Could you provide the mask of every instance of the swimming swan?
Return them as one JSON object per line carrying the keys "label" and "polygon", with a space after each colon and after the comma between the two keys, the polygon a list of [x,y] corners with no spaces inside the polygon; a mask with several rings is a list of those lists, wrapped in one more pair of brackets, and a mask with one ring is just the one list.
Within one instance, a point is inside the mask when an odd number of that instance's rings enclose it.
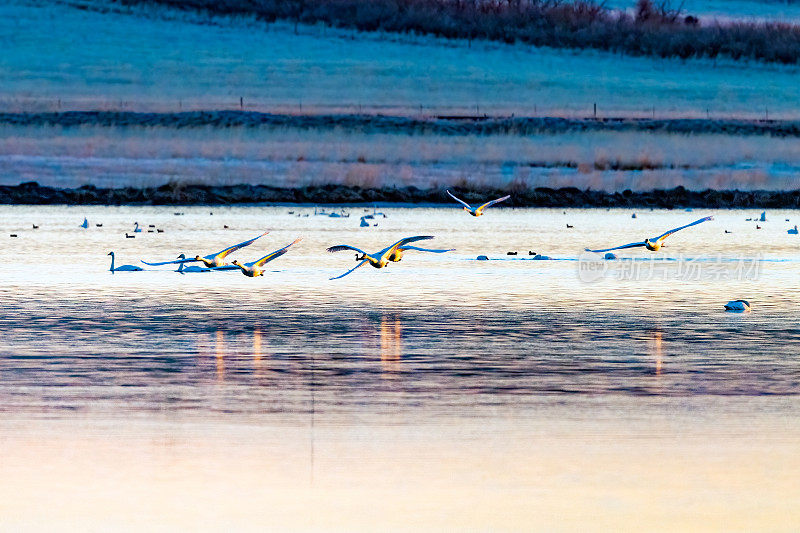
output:
{"label": "swimming swan", "polygon": [[176,264],[184,262],[202,261],[207,268],[216,268],[228,265],[224,260],[227,255],[244,247],[248,246],[269,232],[265,232],[258,236],[226,248],[216,253],[202,257],[198,255],[193,258],[175,260],[155,263],[149,263],[142,260],[141,262],[149,266],[159,266],[169,264]]}
{"label": "swimming swan", "polygon": [[[432,239],[434,236],[415,236],[402,239],[371,256],[362,250],[348,245],[339,245],[330,247],[326,250],[332,253],[347,250],[352,250],[357,252],[360,256],[356,255],[356,260],[360,261],[358,265],[341,275],[329,279],[332,280],[342,278],[367,263],[376,268],[383,268],[392,260],[389,258],[396,254],[397,249],[409,243],[424,240]],[[402,251],[399,256],[402,257]]]}
{"label": "swimming swan", "polygon": [[[210,272],[211,269],[199,267],[194,265],[190,266],[186,266],[185,262],[181,262],[176,272],[183,274],[185,273],[200,272]],[[178,257],[178,259],[186,259],[185,254],[181,253]]]}
{"label": "swimming swan", "polygon": [[122,271],[142,271],[144,270],[140,267],[132,265],[122,265],[115,268],[115,253],[112,251],[107,254],[111,256],[111,265],[109,271],[113,272]]}
{"label": "swimming swan", "polygon": [[456,197],[448,190],[445,192],[452,198],[463,205],[464,210],[468,212],[473,216],[477,217],[482,215],[484,210],[489,207],[496,204],[506,200],[511,197],[508,195],[488,202],[476,208],[471,207],[469,204],[460,199]]}
{"label": "swimming swan", "polygon": [[670,230],[659,236],[652,239],[646,239],[641,242],[637,242],[611,248],[605,249],[596,249],[594,250],[586,248],[586,251],[598,253],[606,252],[614,250],[638,247],[645,247],[651,251],[659,251],[663,245],[663,241],[672,234],[678,231],[713,219],[713,216],[708,216],[683,226]]}
{"label": "swimming swan", "polygon": [[751,309],[749,302],[745,300],[733,300],[724,305],[726,311],[743,312],[749,312]]}
{"label": "swimming swan", "polygon": [[263,276],[264,271],[261,267],[286,253],[290,247],[302,240],[301,238],[297,238],[296,240],[286,246],[267,255],[255,261],[244,264],[241,263],[237,260],[233,260],[232,264],[239,268],[245,276],[252,277]]}
{"label": "swimming swan", "polygon": [[138,222],[135,222],[134,225],[133,233],[137,233],[142,231],[139,227]]}

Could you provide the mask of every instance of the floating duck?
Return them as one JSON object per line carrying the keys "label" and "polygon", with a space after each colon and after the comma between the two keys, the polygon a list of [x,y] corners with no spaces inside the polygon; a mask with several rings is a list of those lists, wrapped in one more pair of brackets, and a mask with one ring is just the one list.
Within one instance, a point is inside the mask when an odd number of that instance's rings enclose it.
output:
{"label": "floating duck", "polygon": [[463,205],[463,209],[475,217],[481,216],[486,208],[506,200],[510,198],[510,195],[505,196],[488,202],[476,208],[472,207],[467,203],[454,196],[449,190],[446,190],[446,193],[452,198]]}
{"label": "floating duck", "polygon": [[574,228],[574,226],[569,224],[566,224],[566,227],[569,229]]}
{"label": "floating duck", "polygon": [[732,300],[724,305],[726,311],[737,312],[747,312],[751,311],[751,307],[748,301],[744,300]]}
{"label": "floating duck", "polygon": [[122,265],[118,267],[115,267],[115,253],[112,251],[107,254],[111,256],[111,265],[109,271],[113,272],[124,271],[141,271],[144,270],[140,267],[132,265]]}
{"label": "floating duck", "polygon": [[135,238],[135,235],[129,235],[126,231],[125,235],[125,239],[126,238],[132,239]]}
{"label": "floating duck", "polygon": [[616,254],[609,252],[604,255],[604,259],[607,260],[613,260],[617,259],[617,258]]}
{"label": "floating duck", "polygon": [[32,229],[39,229],[39,226],[35,224],[32,224]]}
{"label": "floating duck", "polygon": [[796,225],[795,224],[794,228],[787,230],[787,233],[790,234],[797,235],[798,233],[798,226]]}
{"label": "floating duck", "polygon": [[482,261],[486,261],[489,259],[488,256],[484,255],[481,255],[477,256],[476,260]]}
{"label": "floating duck", "polygon": [[713,219],[712,215],[695,221],[689,224],[670,230],[659,236],[652,239],[646,239],[640,242],[631,243],[624,245],[611,248],[594,250],[586,248],[586,251],[598,253],[606,252],[619,249],[625,249],[637,247],[646,247],[647,250],[654,251],[660,250],[663,245],[664,240],[669,236],[674,233],[681,230]]}
{"label": "floating duck", "polygon": [[633,213],[631,216],[632,219],[636,219],[637,217],[636,213]]}

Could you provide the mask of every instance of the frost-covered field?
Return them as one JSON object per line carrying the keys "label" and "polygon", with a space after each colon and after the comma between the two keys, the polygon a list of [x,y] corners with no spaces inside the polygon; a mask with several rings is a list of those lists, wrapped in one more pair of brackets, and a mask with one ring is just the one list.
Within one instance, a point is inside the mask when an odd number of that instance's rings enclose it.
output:
{"label": "frost-covered field", "polygon": [[101,13],[60,4],[41,4],[12,0],[0,6],[0,79],[0,109],[9,110],[96,108],[151,109],[238,108],[242,96],[246,108],[305,112],[319,108],[407,113],[455,112],[590,115],[595,102],[601,115],[764,117],[798,116],[797,67],[700,60],[688,61],[635,58],[604,53],[541,49],[492,43],[438,41],[434,39],[345,32],[322,27],[301,27],[297,36],[287,24],[266,25],[248,20],[215,19],[212,25],[197,16],[158,11],[158,16],[146,16],[147,11]]}
{"label": "frost-covered field", "polygon": [[265,183],[284,187],[331,183],[376,187],[396,184],[421,186],[464,184],[481,185],[574,186],[610,190],[684,186],[691,188],[787,189],[796,187],[800,163],[800,139],[759,136],[678,135],[631,132],[593,132],[532,136],[497,135],[473,136],[377,134],[257,128],[197,129],[80,127],[75,129],[0,126],[0,185],[34,180],[47,185],[76,186],[88,183],[109,186],[156,186],[169,181],[209,184]]}
{"label": "frost-covered field", "polygon": [[[684,13],[702,17],[708,19],[715,19],[723,21],[741,19],[772,20],[790,21],[795,22],[800,20],[800,2],[781,0],[672,0],[671,4],[674,9],[681,6]],[[619,9],[630,9],[635,4],[634,0],[608,0],[605,4],[609,7]]]}

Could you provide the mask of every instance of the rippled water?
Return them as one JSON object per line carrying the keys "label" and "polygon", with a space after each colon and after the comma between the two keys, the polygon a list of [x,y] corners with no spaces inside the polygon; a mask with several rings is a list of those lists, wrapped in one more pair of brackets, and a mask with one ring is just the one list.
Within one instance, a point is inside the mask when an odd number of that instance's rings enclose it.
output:
{"label": "rippled water", "polygon": [[[800,390],[800,332],[795,313],[800,293],[795,281],[800,273],[800,238],[785,231],[796,213],[772,212],[760,231],[743,211],[715,213],[716,220],[672,236],[661,255],[666,269],[632,275],[631,262],[651,268],[650,253],[638,248],[619,253],[634,260],[607,263],[605,277],[589,282],[580,279],[581,247],[619,244],[658,234],[706,213],[644,211],[632,220],[630,211],[496,210],[477,220],[456,209],[386,208],[376,227],[358,228],[358,208],[350,218],[298,217],[287,212],[314,213],[311,208],[179,208],[185,215],[174,216],[175,208],[3,208],[0,221],[13,251],[2,266],[3,340],[0,349],[3,405],[16,411],[87,410],[189,410],[212,413],[305,413],[312,388],[319,412],[421,411],[465,415],[473,405],[523,405],[566,395],[650,395],[663,396],[797,394]],[[305,240],[276,262],[265,277],[250,279],[235,271],[179,275],[165,267],[143,272],[108,272],[107,251],[116,251],[118,264],[171,259],[180,252],[205,254],[266,230],[271,233],[237,255],[254,259],[300,236]],[[457,248],[451,254],[412,254],[381,271],[365,267],[340,280],[328,281],[354,264],[350,253],[327,254],[324,247],[347,242],[371,251],[407,235],[434,234],[433,246]],[[733,270],[681,274],[681,265],[716,266],[719,252],[729,264],[746,262],[751,272],[736,280]],[[724,313],[722,304],[735,297],[751,300],[754,311],[746,315]],[[133,240],[123,237],[136,220],[146,229]],[[553,261],[527,261],[529,250],[553,257]],[[480,253],[499,260],[474,261]],[[146,233],[151,223],[165,233]],[[91,228],[78,228],[84,214]]]}
{"label": "rippled water", "polygon": [[[304,510],[314,508],[343,528],[360,528],[384,519],[396,529],[414,527],[406,513],[419,513],[417,526],[519,529],[544,516],[546,529],[581,529],[600,515],[621,520],[600,523],[610,530],[625,525],[632,513],[644,513],[652,525],[682,507],[678,529],[695,527],[705,516],[755,528],[768,516],[778,530],[796,518],[791,487],[800,466],[791,456],[799,439],[797,394],[800,390],[800,327],[797,322],[800,237],[787,234],[800,213],[768,211],[768,222],[745,221],[759,213],[659,211],[592,210],[494,209],[478,220],[457,209],[384,207],[375,227],[359,228],[360,207],[347,218],[314,217],[312,207],[122,207],[118,208],[2,207],[0,228],[8,250],[0,269],[0,408],[4,413],[0,434],[6,455],[0,498],[19,513],[12,525],[27,524],[42,483],[71,483],[94,471],[91,495],[81,493],[47,515],[56,521],[85,506],[86,523],[149,526],[151,522],[117,522],[98,513],[128,500],[143,506],[129,516],[178,518],[176,528],[248,523],[272,507],[238,508],[238,502],[267,490],[281,506],[284,527],[326,529],[327,522],[314,522]],[[262,278],[247,278],[237,271],[179,274],[164,266],[141,272],[109,272],[109,251],[116,251],[117,265],[215,251],[267,230],[271,233],[235,255],[250,261],[303,236]],[[407,235],[433,234],[430,246],[457,249],[449,254],[411,254],[381,270],[365,267],[344,278],[328,280],[353,266],[353,254],[326,254],[325,247],[346,242],[373,252]],[[616,261],[589,260],[582,247],[619,245],[656,234],[712,213],[716,220],[672,235],[659,255],[637,249],[622,251]],[[719,495],[703,505],[684,507],[687,487]],[[738,297],[752,302],[750,314],[725,313],[722,304]],[[769,505],[751,508],[751,483],[762,483]],[[432,513],[433,508],[462,509],[463,522]],[[203,492],[207,479],[218,479],[227,497]],[[646,451],[666,447],[673,454],[654,462]],[[617,507],[596,499],[597,490],[616,495]],[[562,507],[575,498],[584,503],[584,515]],[[474,506],[469,486],[488,491]],[[146,477],[151,468],[169,473],[166,479]],[[201,509],[225,509],[207,521]],[[126,240],[136,220],[145,230]],[[31,461],[56,464],[48,469],[31,468]],[[529,250],[553,259],[530,260]],[[730,469],[716,461],[749,466]],[[191,506],[176,494],[192,494]],[[150,223],[165,232],[147,233]],[[91,227],[78,228],[85,215]]]}

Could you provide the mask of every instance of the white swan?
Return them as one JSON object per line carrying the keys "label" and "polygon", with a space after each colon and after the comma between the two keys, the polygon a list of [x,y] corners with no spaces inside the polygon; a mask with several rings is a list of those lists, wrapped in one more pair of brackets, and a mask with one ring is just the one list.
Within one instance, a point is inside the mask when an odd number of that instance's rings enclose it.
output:
{"label": "white swan", "polygon": [[87,229],[89,224],[87,218],[85,217],[83,222],[78,226],[84,229]]}
{"label": "white swan", "polygon": [[159,266],[169,264],[176,264],[186,262],[201,261],[207,268],[216,268],[228,265],[224,260],[229,254],[242,248],[248,246],[269,232],[265,232],[258,236],[226,248],[216,253],[207,255],[203,257],[198,255],[194,258],[173,260],[169,261],[152,263],[141,260],[141,262],[149,266]]}
{"label": "white swan", "polygon": [[[211,269],[199,267],[194,265],[188,266],[185,265],[185,262],[180,262],[179,266],[176,272],[183,274],[185,273],[200,272],[210,272]],[[178,257],[178,259],[186,259],[185,254],[181,253]]]}
{"label": "white swan", "polygon": [[448,190],[445,192],[452,198],[463,205],[464,210],[468,212],[473,216],[477,217],[483,215],[483,211],[487,208],[491,206],[506,200],[510,198],[510,195],[505,196],[488,202],[476,208],[471,207],[468,203],[456,197]]}
{"label": "white swan", "polygon": [[133,223],[135,224],[133,231],[133,233],[137,233],[142,231],[139,227],[138,222]]}
{"label": "white swan", "polygon": [[144,270],[140,267],[132,265],[122,265],[118,267],[115,267],[115,253],[112,251],[107,254],[111,256],[111,265],[109,271],[113,272],[124,271],[142,271]]}
{"label": "white swan", "polygon": [[796,224],[793,229],[791,229],[787,230],[787,233],[790,234],[797,235],[798,233],[798,227]]}
{"label": "white swan", "polygon": [[329,279],[332,280],[339,279],[349,274],[355,270],[368,263],[375,268],[384,268],[391,261],[390,257],[394,255],[399,247],[409,243],[424,240],[432,239],[434,236],[415,236],[402,239],[372,255],[368,254],[362,250],[349,245],[339,245],[330,247],[326,250],[332,253],[347,250],[352,250],[362,255],[356,255],[356,260],[360,261],[358,265],[341,275]]}
{"label": "white swan", "polygon": [[633,248],[636,247],[645,247],[651,251],[659,251],[663,245],[663,241],[672,234],[678,231],[713,219],[713,216],[708,216],[683,226],[670,230],[659,236],[652,239],[646,239],[640,242],[631,243],[624,245],[606,249],[592,249],[586,248],[586,251],[598,253],[608,252],[613,250]]}
{"label": "white swan", "polygon": [[751,309],[749,302],[745,300],[732,300],[724,305],[726,311],[739,312],[749,312]]}
{"label": "white swan", "polygon": [[262,267],[267,263],[281,256],[287,252],[290,247],[302,240],[301,238],[297,238],[296,240],[284,247],[268,254],[261,258],[255,261],[243,264],[237,260],[233,260],[232,264],[239,268],[245,276],[252,277],[263,276],[264,269]]}

